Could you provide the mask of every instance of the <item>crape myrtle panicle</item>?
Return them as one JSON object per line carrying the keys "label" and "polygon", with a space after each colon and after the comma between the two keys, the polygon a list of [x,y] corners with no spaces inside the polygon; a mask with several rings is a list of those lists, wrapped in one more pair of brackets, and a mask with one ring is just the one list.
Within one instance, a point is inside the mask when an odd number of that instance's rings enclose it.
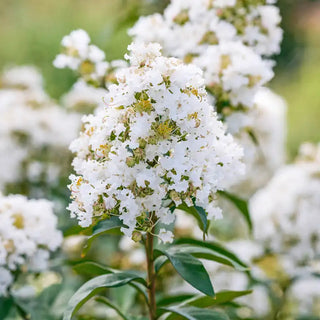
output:
{"label": "crape myrtle panicle", "polygon": [[134,231],[151,232],[155,224],[162,223],[158,237],[165,242],[172,241],[173,234],[165,228],[176,219],[169,207],[180,205],[183,201],[190,206],[195,205],[203,207],[208,212],[208,218],[220,217],[221,213],[215,202],[216,191],[229,187],[242,174],[244,167],[241,161],[242,150],[225,131],[224,125],[219,121],[213,108],[208,102],[201,70],[193,65],[185,65],[179,59],[163,57],[160,52],[161,46],[155,43],[146,44],[134,43],[128,47],[129,53],[126,57],[131,67],[121,69],[117,74],[117,83],[108,87],[109,91],[104,100],[106,104],[105,108],[97,111],[95,115],[90,115],[84,118],[84,129],[79,138],[72,143],[70,149],[77,154],[73,164],[76,174],[71,176],[70,188],[73,200],[69,207],[73,217],[77,217],[81,226],[86,227],[99,220],[118,215],[125,225],[122,230],[126,235],[131,237]]}
{"label": "crape myrtle panicle", "polygon": [[247,112],[254,107],[254,97],[259,88],[272,79],[273,75],[273,61],[267,60],[269,56],[279,52],[283,32],[279,26],[280,17],[278,8],[270,4],[275,1],[253,0],[235,0],[231,1],[201,0],[197,1],[189,0],[172,0],[163,15],[157,14],[146,17],[141,17],[129,33],[135,40],[147,42],[154,41],[162,45],[164,54],[182,59],[187,63],[191,62],[201,68],[204,72],[205,83],[208,91],[214,96],[216,110],[222,119],[226,118],[234,112]]}

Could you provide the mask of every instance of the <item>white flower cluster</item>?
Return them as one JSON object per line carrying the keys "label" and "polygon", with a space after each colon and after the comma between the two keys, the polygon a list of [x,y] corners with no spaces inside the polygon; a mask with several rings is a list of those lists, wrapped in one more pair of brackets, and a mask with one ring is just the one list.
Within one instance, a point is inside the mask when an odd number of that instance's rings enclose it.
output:
{"label": "white flower cluster", "polygon": [[0,228],[0,296],[6,294],[8,288],[14,280],[14,273],[16,276],[19,272],[28,271],[32,271],[36,272],[44,270],[48,268],[48,260],[51,251],[55,251],[62,243],[62,233],[57,230],[57,219],[53,212],[52,203],[45,200],[29,200],[25,197],[20,195],[12,195],[5,197],[0,194],[0,217],[1,221]]}
{"label": "white flower cluster", "polygon": [[17,67],[4,73],[1,79],[0,98],[0,189],[5,190],[8,185],[26,180],[31,181],[36,181],[45,180],[50,183],[56,182],[59,178],[60,170],[66,166],[66,159],[69,155],[67,148],[69,144],[75,137],[78,131],[79,125],[79,115],[73,114],[68,114],[61,108],[53,103],[49,97],[45,94],[42,84],[42,78],[36,69],[29,67]]}
{"label": "white flower cluster", "polygon": [[296,163],[284,167],[279,170],[265,188],[258,191],[250,201],[250,205],[254,226],[255,239],[261,243],[266,249],[280,256],[285,266],[288,274],[297,274],[301,268],[310,267],[319,256],[320,248],[320,230],[319,228],[320,218],[320,145],[313,146],[309,144],[302,147],[303,154]]}
{"label": "white flower cluster", "polygon": [[145,42],[150,42],[155,41],[160,43],[166,53],[180,58],[184,58],[201,55],[212,45],[216,45],[226,41],[233,42],[239,41],[248,46],[253,48],[258,54],[267,57],[280,52],[280,45],[282,38],[282,31],[279,26],[281,19],[279,9],[273,5],[277,1],[263,0],[232,0],[228,1],[214,0],[172,0],[163,15],[157,14],[146,17],[141,17],[137,24],[128,32],[134,37]]}
{"label": "white flower cluster", "polygon": [[83,79],[90,84],[99,87],[106,87],[117,80],[114,75],[115,70],[120,69],[127,66],[126,62],[122,60],[116,60],[110,63],[105,60],[105,53],[95,45],[90,44],[91,40],[87,32],[81,29],[73,31],[68,35],[63,38],[61,43],[63,52],[56,57],[53,63],[56,68],[69,68],[74,71],[78,72]]}
{"label": "white flower cluster", "polygon": [[253,107],[254,96],[259,87],[267,83],[273,76],[271,61],[264,61],[261,56],[270,55],[279,51],[279,46],[282,36],[282,32],[278,25],[280,21],[278,9],[260,0],[254,1],[223,1],[201,0],[197,1],[189,0],[172,0],[162,16],[158,14],[148,17],[142,17],[129,33],[137,41],[149,42],[154,41],[158,42],[163,46],[165,55],[181,58],[186,62],[192,62],[201,68],[204,72],[207,89],[215,96],[217,112],[224,117],[235,111],[246,111]]}
{"label": "white flower cluster", "polygon": [[[234,143],[232,136],[226,135],[223,124],[218,121],[212,106],[208,103],[201,70],[192,65],[185,65],[178,59],[161,57],[159,44],[146,44],[133,44],[129,46],[130,54],[126,56],[132,66],[117,72],[118,85],[111,85],[105,100],[107,105],[105,109],[85,118],[85,128],[79,139],[72,142],[71,151],[78,153],[73,163],[77,176],[73,175],[70,187],[74,201],[70,204],[69,209],[80,221],[80,225],[85,227],[91,225],[94,220],[107,218],[111,215],[119,215],[126,227],[122,231],[131,237],[133,230],[150,231],[156,220],[168,225],[175,220],[169,208],[161,204],[164,199],[169,199],[177,205],[184,201],[189,205],[195,204],[206,209],[210,219],[219,213],[215,203],[215,192],[230,186],[244,169],[241,161],[242,149]],[[161,229],[161,240],[171,241],[172,235]]]}

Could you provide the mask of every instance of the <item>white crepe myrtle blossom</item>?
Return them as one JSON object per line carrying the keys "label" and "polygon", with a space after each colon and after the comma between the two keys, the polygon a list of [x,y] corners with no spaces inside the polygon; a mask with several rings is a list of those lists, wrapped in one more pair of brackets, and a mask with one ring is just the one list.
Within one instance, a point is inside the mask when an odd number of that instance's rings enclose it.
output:
{"label": "white crepe myrtle blossom", "polygon": [[[195,1],[189,1],[173,0],[165,11],[163,16],[157,14],[149,17],[141,18],[129,33],[138,41],[157,41],[163,46],[164,54],[182,59],[188,63],[192,62],[204,71],[205,84],[209,92],[214,95],[216,110],[223,119],[235,112],[247,113],[254,105],[254,97],[260,87],[270,81],[273,75],[271,62],[263,59],[260,52],[256,52],[254,46],[249,46],[243,38],[243,34],[246,27],[247,19],[254,12],[258,11],[263,7],[270,7],[277,11],[274,6],[264,6],[265,1],[250,2],[246,3],[236,1],[222,2],[205,0]],[[259,14],[252,23],[255,27],[259,26],[261,16]],[[266,34],[263,27],[264,32],[257,30],[261,33]],[[281,32],[280,28],[275,28]]]}
{"label": "white crepe myrtle blossom", "polygon": [[209,92],[214,96],[215,100],[216,110],[221,116],[226,117],[235,112],[247,112],[254,107],[254,98],[259,89],[263,85],[272,79],[273,73],[268,64],[249,48],[239,42],[223,42],[218,45],[208,47],[206,51],[198,57],[194,58],[191,62],[203,69],[206,86]]}
{"label": "white crepe myrtle blossom", "polygon": [[[242,151],[234,142],[230,135],[226,135],[224,126],[218,120],[213,108],[208,102],[201,71],[193,65],[185,65],[178,59],[161,57],[160,45],[152,43],[147,45],[135,43],[129,46],[130,54],[126,56],[132,66],[117,72],[118,85],[111,85],[105,98],[106,108],[84,118],[84,129],[79,138],[71,144],[71,150],[77,154],[73,164],[77,175],[72,175],[70,188],[73,200],[69,207],[73,217],[77,217],[81,226],[86,227],[98,220],[107,218],[113,215],[118,215],[125,225],[122,229],[126,236],[131,236],[134,230],[150,232],[156,220],[165,225],[172,223],[175,218],[168,207],[162,204],[164,199],[169,199],[177,206],[184,201],[189,205],[195,204],[206,209],[210,218],[214,217],[217,211],[215,200],[216,191],[229,187],[243,170],[243,165],[241,161]],[[171,239],[171,235],[167,233],[162,235],[162,240],[167,241]]]}
{"label": "white crepe myrtle blossom", "polygon": [[2,86],[0,90],[0,190],[5,191],[9,185],[15,187],[19,183],[25,181],[33,182],[46,181],[46,183],[55,183],[59,180],[61,172],[66,166],[66,159],[70,156],[67,148],[69,144],[75,137],[79,129],[80,116],[75,114],[68,114],[48,97],[42,88],[42,76],[30,67],[15,67],[13,71],[7,70],[1,80]]}
{"label": "white crepe myrtle blossom", "polygon": [[29,271],[39,272],[48,268],[48,261],[50,252],[54,251],[62,244],[62,233],[57,230],[57,219],[53,212],[52,203],[45,200],[29,200],[25,197],[20,195],[11,195],[7,197],[0,195],[0,217],[1,221],[0,228],[0,273],[1,277],[0,284],[0,295],[4,295],[14,279],[14,275],[18,272]]}
{"label": "white crepe myrtle blossom", "polygon": [[122,60],[116,60],[110,63],[105,60],[105,53],[95,45],[91,44],[91,40],[87,32],[81,29],[73,31],[68,35],[63,38],[61,43],[62,49],[62,53],[57,55],[53,63],[55,67],[60,69],[67,68],[77,72],[86,82],[97,87],[107,87],[108,85],[116,80],[114,76],[114,71],[122,67],[126,67],[126,63]]}
{"label": "white crepe myrtle blossom", "polygon": [[319,258],[320,246],[320,232],[319,228],[320,218],[320,150],[320,146],[310,146],[309,144],[302,147],[302,153],[296,163],[285,166],[278,170],[267,186],[256,193],[250,202],[251,214],[253,219],[255,239],[265,247],[266,251],[278,255],[285,267],[286,272],[290,275],[298,274],[306,268],[310,269],[314,263]]}
{"label": "white crepe myrtle blossom", "polygon": [[234,42],[239,41],[250,47],[259,55],[268,57],[280,52],[280,45],[282,38],[282,31],[279,25],[281,21],[279,10],[276,6],[272,5],[275,1],[261,0],[232,0],[228,1],[206,0],[173,0],[165,10],[163,15],[157,14],[146,17],[141,17],[136,24],[128,33],[137,40],[147,42],[157,41],[163,46],[164,53],[168,55],[176,56],[182,59],[192,59],[193,56],[197,56],[202,54],[212,45],[216,45],[225,41],[230,41]]}

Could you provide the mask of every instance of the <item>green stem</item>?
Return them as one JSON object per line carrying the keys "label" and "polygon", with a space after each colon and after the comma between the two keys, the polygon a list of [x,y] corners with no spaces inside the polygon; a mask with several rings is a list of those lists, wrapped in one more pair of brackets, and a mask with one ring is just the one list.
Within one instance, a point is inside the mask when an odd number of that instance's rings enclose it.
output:
{"label": "green stem", "polygon": [[[150,320],[156,320],[156,301],[155,297],[156,289],[156,275],[154,267],[154,237],[152,233],[147,233],[145,245],[146,252],[147,266],[147,276],[148,274],[147,281],[148,285],[149,311],[149,316]],[[152,232],[153,233],[154,229]]]}

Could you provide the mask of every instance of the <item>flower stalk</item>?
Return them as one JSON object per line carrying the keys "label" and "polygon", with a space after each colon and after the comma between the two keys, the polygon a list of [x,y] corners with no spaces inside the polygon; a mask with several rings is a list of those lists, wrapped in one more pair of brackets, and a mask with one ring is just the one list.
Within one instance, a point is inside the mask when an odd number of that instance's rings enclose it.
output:
{"label": "flower stalk", "polygon": [[156,275],[154,267],[154,237],[153,233],[153,229],[151,233],[147,233],[146,237],[145,246],[146,253],[147,267],[147,276],[148,292],[149,306],[148,304],[149,310],[149,316],[150,320],[155,320],[156,318],[156,300],[155,296],[156,292]]}

